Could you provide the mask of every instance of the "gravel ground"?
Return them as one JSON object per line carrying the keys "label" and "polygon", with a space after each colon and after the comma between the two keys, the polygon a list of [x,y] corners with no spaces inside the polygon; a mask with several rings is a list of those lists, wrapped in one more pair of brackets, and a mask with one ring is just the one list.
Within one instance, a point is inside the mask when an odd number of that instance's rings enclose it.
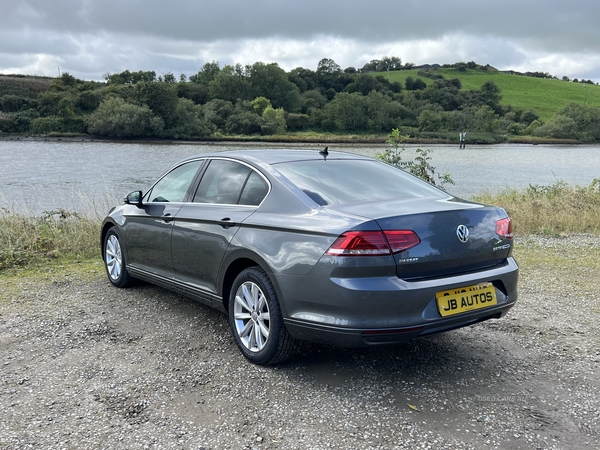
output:
{"label": "gravel ground", "polygon": [[96,273],[24,277],[13,283],[0,297],[0,449],[42,448],[291,449],[600,449],[600,295],[597,282],[600,265],[600,237],[583,235],[558,238],[519,238],[516,253],[521,264],[520,301],[505,318],[396,346],[354,350],[308,345],[288,363],[270,369],[249,364],[236,349],[224,315],[145,283],[123,291],[110,286],[99,266]]}

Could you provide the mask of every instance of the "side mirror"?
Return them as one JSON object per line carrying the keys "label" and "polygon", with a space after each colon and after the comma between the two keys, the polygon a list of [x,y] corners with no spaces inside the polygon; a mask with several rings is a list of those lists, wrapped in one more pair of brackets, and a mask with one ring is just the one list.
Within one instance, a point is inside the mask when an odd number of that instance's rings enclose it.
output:
{"label": "side mirror", "polygon": [[142,191],[134,191],[130,193],[124,198],[125,205],[126,204],[134,205],[140,208],[142,207],[142,198],[143,196]]}

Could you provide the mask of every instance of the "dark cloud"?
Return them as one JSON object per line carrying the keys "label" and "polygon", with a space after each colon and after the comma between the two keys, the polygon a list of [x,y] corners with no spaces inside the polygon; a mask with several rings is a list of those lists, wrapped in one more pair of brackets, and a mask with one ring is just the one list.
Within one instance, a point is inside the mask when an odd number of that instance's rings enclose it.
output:
{"label": "dark cloud", "polygon": [[[488,2],[477,0],[373,0],[307,0],[300,2],[277,0],[170,0],[2,0],[0,19],[0,53],[11,56],[0,60],[0,72],[11,70],[25,71],[34,67],[44,71],[44,64],[62,61],[75,75],[81,74],[98,79],[102,73],[132,69],[193,73],[207,61],[252,63],[259,60],[279,62],[286,70],[298,66],[314,68],[321,57],[330,57],[343,66],[360,67],[370,59],[392,54],[416,63],[473,60],[499,67],[553,72],[552,65],[563,74],[600,78],[600,27],[595,23],[600,15],[600,2],[543,0]],[[31,55],[38,55],[39,63],[31,65]]]}

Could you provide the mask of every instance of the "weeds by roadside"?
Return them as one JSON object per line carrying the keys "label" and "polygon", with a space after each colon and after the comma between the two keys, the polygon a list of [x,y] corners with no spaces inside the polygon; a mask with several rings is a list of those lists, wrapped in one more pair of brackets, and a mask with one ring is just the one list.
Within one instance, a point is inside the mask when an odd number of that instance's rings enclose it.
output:
{"label": "weeds by roadside", "polygon": [[504,208],[514,221],[516,234],[522,235],[537,234],[554,235],[574,233],[589,233],[596,234],[600,233],[600,179],[595,179],[587,186],[572,186],[562,181],[558,181],[551,186],[531,185],[524,191],[508,189],[496,194],[485,193],[474,198],[475,201],[496,205]]}
{"label": "weeds by roadside", "polygon": [[99,240],[100,220],[90,218],[62,209],[51,211],[45,211],[41,216],[30,217],[14,213],[3,207],[0,211],[0,272],[9,269],[29,266],[55,260],[83,260],[99,256]]}
{"label": "weeds by roadside", "polygon": [[[101,221],[97,216],[93,218],[61,209],[44,212],[41,216],[31,217],[2,208],[0,212],[0,272],[21,268],[29,268],[54,262],[64,262],[87,261],[100,258],[98,243]],[[515,232],[518,236],[537,235],[556,235],[578,233],[600,234],[600,179],[596,179],[588,187],[573,186],[561,181],[549,186],[531,185],[525,190],[506,190],[496,194],[486,193],[476,196],[473,200],[503,207],[513,219],[515,224]]]}

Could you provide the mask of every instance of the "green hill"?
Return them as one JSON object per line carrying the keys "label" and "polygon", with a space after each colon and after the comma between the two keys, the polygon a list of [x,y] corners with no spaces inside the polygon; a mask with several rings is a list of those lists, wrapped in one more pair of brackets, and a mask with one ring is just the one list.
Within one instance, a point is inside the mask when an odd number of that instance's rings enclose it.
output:
{"label": "green hill", "polygon": [[[477,90],[487,81],[493,81],[501,90],[502,98],[501,105],[510,105],[515,109],[529,110],[538,114],[543,121],[547,121],[569,102],[584,103],[591,106],[600,107],[600,86],[588,84],[508,74],[493,70],[467,69],[463,72],[453,68],[443,68],[439,69],[431,69],[433,73],[442,75],[446,79],[460,79],[463,90]],[[420,78],[427,84],[434,80],[417,75],[420,70],[414,69],[403,71],[390,71],[388,80],[404,83],[407,77]],[[376,74],[387,77],[387,71]]]}

